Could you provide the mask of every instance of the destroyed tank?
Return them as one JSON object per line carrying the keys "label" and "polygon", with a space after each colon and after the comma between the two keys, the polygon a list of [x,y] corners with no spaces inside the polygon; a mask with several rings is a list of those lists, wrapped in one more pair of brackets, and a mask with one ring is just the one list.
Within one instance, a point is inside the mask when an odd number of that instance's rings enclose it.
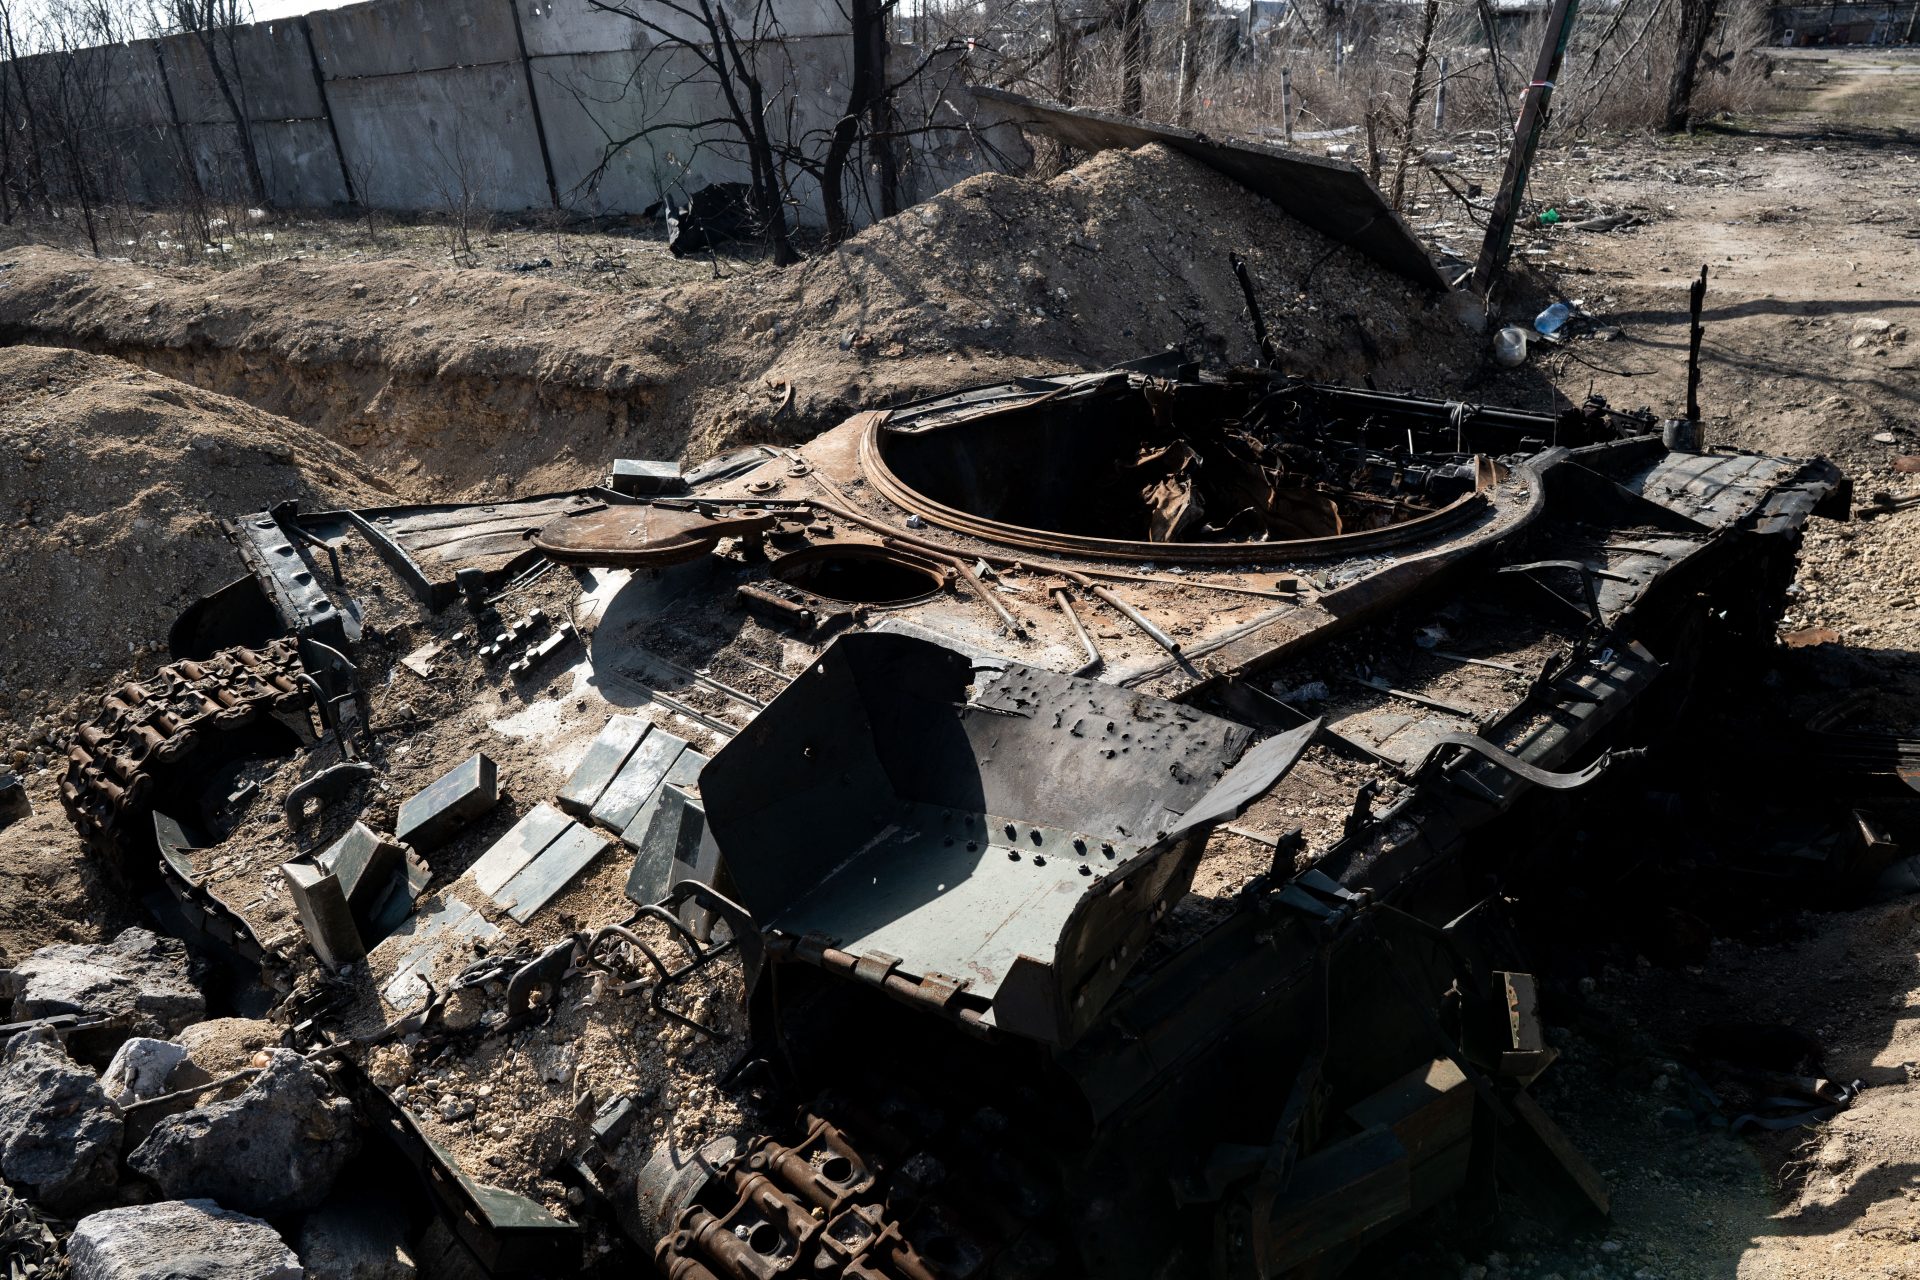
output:
{"label": "destroyed tank", "polygon": [[[1590,785],[1649,745],[1696,671],[1765,651],[1808,518],[1846,512],[1847,483],[1828,463],[1696,447],[1694,427],[1590,403],[1551,415],[1307,383],[1260,371],[1216,375],[1161,359],[1105,372],[1020,380],[856,417],[801,447],[749,449],[695,470],[622,462],[605,488],[506,501],[305,514],[287,507],[235,522],[249,574],[181,619],[169,681],[123,690],[78,738],[65,793],[77,823],[105,849],[139,862],[158,828],[164,881],[198,935],[268,972],[293,965],[208,885],[180,815],[155,823],[153,798],[213,782],[227,753],[173,744],[224,714],[298,720],[343,760],[374,719],[354,656],[362,613],[331,549],[363,539],[429,611],[502,599],[552,563],[573,567],[584,589],[569,620],[493,641],[523,677],[571,646],[599,690],[638,692],[645,710],[709,728],[718,747],[653,761],[645,803],[604,804],[658,726],[605,734],[568,786],[582,826],[620,834],[634,904],[681,935],[690,963],[656,967],[655,1001],[717,955],[737,953],[748,1033],[725,1087],[754,1095],[748,1124],[695,1148],[664,1141],[642,1165],[580,1168],[625,1234],[670,1278],[1330,1275],[1382,1234],[1444,1204],[1484,1215],[1501,1185],[1524,1184],[1572,1216],[1605,1214],[1606,1189],[1527,1091],[1552,1060],[1502,888],[1519,863],[1553,853],[1515,835],[1515,813]],[[566,1272],[569,1260],[501,1243],[565,1235],[474,1193],[440,1198],[472,1252],[500,1272]],[[472,876],[391,853],[391,891],[356,915],[374,943],[425,885]],[[779,642],[778,694],[765,700],[706,674],[728,657],[769,670],[747,631]],[[528,963],[548,988],[597,954],[604,928]],[[405,1135],[404,1114],[364,1079],[362,1103]],[[171,727],[142,709],[196,699]]]}

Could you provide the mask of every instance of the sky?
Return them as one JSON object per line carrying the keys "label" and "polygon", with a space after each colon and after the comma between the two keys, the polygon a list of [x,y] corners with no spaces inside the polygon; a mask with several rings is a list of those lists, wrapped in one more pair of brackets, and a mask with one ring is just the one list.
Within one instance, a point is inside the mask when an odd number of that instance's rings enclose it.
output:
{"label": "sky", "polygon": [[[255,21],[275,20],[323,9],[342,7],[358,0],[251,0]],[[15,15],[16,21],[45,9],[47,0],[10,0],[9,7]]]}
{"label": "sky", "polygon": [[253,0],[254,20],[259,21],[279,19],[323,9],[336,8],[357,0]]}

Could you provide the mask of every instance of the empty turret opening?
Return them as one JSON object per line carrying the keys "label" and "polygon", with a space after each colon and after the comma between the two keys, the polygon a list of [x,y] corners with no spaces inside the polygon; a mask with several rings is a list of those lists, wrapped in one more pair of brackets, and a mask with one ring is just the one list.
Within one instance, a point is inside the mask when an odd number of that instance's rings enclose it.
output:
{"label": "empty turret opening", "polygon": [[948,527],[1018,542],[1009,532],[1055,537],[1066,546],[1095,541],[1116,551],[1246,544],[1392,541],[1411,533],[1401,528],[1468,505],[1501,474],[1490,458],[1611,434],[1603,412],[1548,417],[1274,381],[1175,383],[1137,377],[1114,378],[996,410],[933,408],[902,411],[870,434],[862,455],[871,481],[890,499]]}
{"label": "empty turret opening", "polygon": [[944,578],[931,562],[884,547],[862,544],[813,547],[782,558],[772,569],[776,578],[828,600],[855,604],[884,605],[914,602],[944,587]]}

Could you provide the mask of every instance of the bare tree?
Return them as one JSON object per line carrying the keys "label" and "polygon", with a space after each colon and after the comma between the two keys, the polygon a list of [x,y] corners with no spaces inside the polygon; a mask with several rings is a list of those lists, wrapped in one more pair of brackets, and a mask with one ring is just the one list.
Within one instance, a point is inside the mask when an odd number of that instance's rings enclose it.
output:
{"label": "bare tree", "polygon": [[262,208],[268,207],[269,195],[259,160],[246,99],[246,85],[238,63],[238,31],[252,21],[251,0],[155,0],[152,23],[156,31],[188,33],[194,35],[232,120],[251,199]]}
{"label": "bare tree", "polygon": [[[640,25],[655,40],[637,64],[630,84],[656,69],[682,87],[695,83],[712,89],[719,97],[719,115],[704,118],[646,121],[639,130],[607,140],[600,163],[589,177],[588,184],[597,186],[612,159],[627,148],[658,132],[685,130],[697,137],[716,127],[732,134],[731,142],[746,154],[752,207],[777,266],[799,261],[788,230],[785,193],[768,119],[770,96],[762,65],[766,46],[781,39],[781,27],[770,0],[753,0],[745,33],[718,0],[590,0],[591,8],[623,17]],[[678,73],[666,65],[677,57],[693,61],[694,73]],[[687,35],[689,23],[698,36]]]}
{"label": "bare tree", "polygon": [[133,34],[130,10],[116,0],[49,0],[40,29],[44,53],[25,82],[28,96],[37,98],[33,114],[50,125],[60,180],[77,206],[91,251],[101,257],[101,222],[105,197],[122,180],[124,158],[116,154],[106,111],[123,44]]}
{"label": "bare tree", "polygon": [[[38,198],[45,210],[51,215],[52,207],[44,172],[42,136],[35,94],[29,88],[22,51],[23,45],[31,51],[32,42],[24,39],[9,0],[0,0],[0,35],[4,36],[8,78],[14,92],[10,96],[18,101],[24,131],[22,139],[24,155],[20,173],[16,176],[10,169],[7,177],[17,183],[16,189],[24,206],[33,198]],[[9,134],[13,133],[13,116],[10,109],[5,123]]]}
{"label": "bare tree", "polygon": [[1690,122],[1693,98],[1699,64],[1713,26],[1715,11],[1715,0],[1681,0],[1679,32],[1673,70],[1661,126],[1664,132],[1672,133],[1686,130]]}
{"label": "bare tree", "polygon": [[[450,256],[467,266],[476,260],[470,237],[476,229],[484,231],[497,191],[497,171],[490,154],[471,140],[456,109],[448,111],[452,123],[443,129],[437,123],[432,126],[434,133],[431,143],[435,164],[425,177],[437,194],[448,222],[445,230]],[[368,229],[372,236],[371,216]]]}
{"label": "bare tree", "polygon": [[1403,208],[1407,173],[1420,112],[1427,88],[1426,73],[1434,31],[1440,8],[1439,0],[1426,0],[1423,11],[1414,54],[1410,86],[1401,135],[1400,155],[1395,170],[1391,200],[1392,207],[1396,210]]}

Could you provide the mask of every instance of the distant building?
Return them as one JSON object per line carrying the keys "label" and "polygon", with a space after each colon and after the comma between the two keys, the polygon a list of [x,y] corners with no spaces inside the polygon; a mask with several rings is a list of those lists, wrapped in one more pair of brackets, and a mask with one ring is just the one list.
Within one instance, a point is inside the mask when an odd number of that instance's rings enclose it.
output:
{"label": "distant building", "polygon": [[1920,35],[1920,0],[1865,0],[1861,2],[1817,4],[1778,4],[1771,10],[1775,43],[1784,46],[1913,44]]}

